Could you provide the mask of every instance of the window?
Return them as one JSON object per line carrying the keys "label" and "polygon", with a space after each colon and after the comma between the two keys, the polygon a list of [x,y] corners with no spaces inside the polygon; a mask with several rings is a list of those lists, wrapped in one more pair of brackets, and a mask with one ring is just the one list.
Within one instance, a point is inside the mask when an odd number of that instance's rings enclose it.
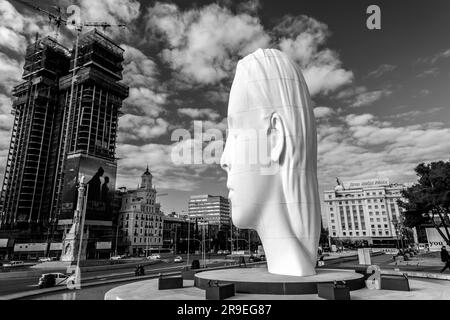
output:
{"label": "window", "polygon": [[343,235],[346,236],[346,232],[343,232]]}

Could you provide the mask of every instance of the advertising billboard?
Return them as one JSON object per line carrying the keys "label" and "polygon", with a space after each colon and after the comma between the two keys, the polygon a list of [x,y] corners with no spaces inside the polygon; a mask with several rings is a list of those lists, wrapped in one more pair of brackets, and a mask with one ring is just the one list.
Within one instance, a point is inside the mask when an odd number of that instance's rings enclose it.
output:
{"label": "advertising billboard", "polygon": [[48,250],[53,251],[62,251],[62,243],[51,243],[50,245],[50,249]]}
{"label": "advertising billboard", "polygon": [[76,208],[79,179],[83,176],[86,187],[85,195],[87,195],[86,220],[112,221],[112,205],[114,194],[117,166],[115,162],[86,155],[77,153],[68,156],[65,167],[63,194],[60,219],[72,219]]}
{"label": "advertising billboard", "polygon": [[[428,241],[428,243],[430,251],[440,251],[442,246],[446,245],[446,243],[439,233],[436,228],[426,228],[426,233]],[[443,234],[447,234],[444,228],[440,228],[440,230]]]}
{"label": "advertising billboard", "polygon": [[96,242],[96,249],[98,250],[102,250],[111,249],[112,245],[112,243],[110,242]]}
{"label": "advertising billboard", "polygon": [[6,248],[8,245],[8,239],[0,239],[0,248]]}
{"label": "advertising billboard", "polygon": [[47,249],[48,244],[46,243],[22,243],[20,244],[15,244],[14,247],[14,252],[39,252],[46,251]]}

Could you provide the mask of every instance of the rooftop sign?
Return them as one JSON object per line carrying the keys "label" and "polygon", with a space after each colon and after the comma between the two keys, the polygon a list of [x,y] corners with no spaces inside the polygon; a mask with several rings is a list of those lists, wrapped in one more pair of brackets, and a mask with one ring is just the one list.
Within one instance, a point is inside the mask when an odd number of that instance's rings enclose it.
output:
{"label": "rooftop sign", "polygon": [[346,189],[352,189],[368,187],[385,186],[390,184],[389,179],[387,178],[382,178],[380,179],[359,180],[351,181],[343,184]]}

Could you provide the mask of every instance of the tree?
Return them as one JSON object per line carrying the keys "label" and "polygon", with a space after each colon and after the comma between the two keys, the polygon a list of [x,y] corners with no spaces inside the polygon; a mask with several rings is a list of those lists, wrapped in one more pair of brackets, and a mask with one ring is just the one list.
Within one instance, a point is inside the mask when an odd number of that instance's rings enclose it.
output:
{"label": "tree", "polygon": [[[432,224],[436,229],[447,244],[450,245],[450,222],[449,218],[450,208],[450,162],[439,161],[427,164],[421,163],[414,169],[419,177],[417,183],[409,187],[402,191],[402,196],[405,200],[398,200],[398,205],[406,210],[403,214],[404,220],[404,225],[411,228],[424,224]],[[443,228],[444,232],[440,229]]]}
{"label": "tree", "polygon": [[321,227],[320,239],[319,241],[320,245],[327,247],[329,243],[328,240],[329,233],[328,229],[323,228],[323,224]]}

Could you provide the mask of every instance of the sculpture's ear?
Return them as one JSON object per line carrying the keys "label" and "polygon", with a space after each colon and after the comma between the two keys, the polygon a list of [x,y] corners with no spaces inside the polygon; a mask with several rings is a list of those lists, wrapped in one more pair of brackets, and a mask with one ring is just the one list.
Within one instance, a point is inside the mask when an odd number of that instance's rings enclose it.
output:
{"label": "sculpture's ear", "polygon": [[282,119],[278,113],[274,112],[271,116],[270,121],[270,126],[268,134],[270,143],[270,157],[272,162],[279,162],[279,161],[284,150],[286,141],[285,138],[285,129],[284,124]]}

